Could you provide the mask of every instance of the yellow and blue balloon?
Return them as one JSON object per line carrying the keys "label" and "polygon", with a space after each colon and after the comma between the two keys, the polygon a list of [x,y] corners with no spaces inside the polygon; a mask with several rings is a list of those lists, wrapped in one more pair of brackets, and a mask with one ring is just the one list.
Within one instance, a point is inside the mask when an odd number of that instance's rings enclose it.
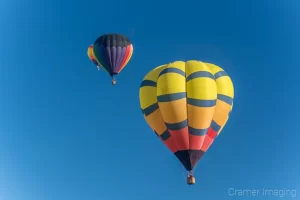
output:
{"label": "yellow and blue balloon", "polygon": [[223,69],[213,64],[192,60],[186,62],[178,61],[157,67],[149,72],[144,78],[141,84],[139,95],[142,112],[147,123],[160,139],[176,156],[188,172],[187,184],[195,184],[195,179],[193,175],[193,169],[201,158],[209,148],[215,139],[220,133],[227,121],[233,105],[234,89],[231,79]]}

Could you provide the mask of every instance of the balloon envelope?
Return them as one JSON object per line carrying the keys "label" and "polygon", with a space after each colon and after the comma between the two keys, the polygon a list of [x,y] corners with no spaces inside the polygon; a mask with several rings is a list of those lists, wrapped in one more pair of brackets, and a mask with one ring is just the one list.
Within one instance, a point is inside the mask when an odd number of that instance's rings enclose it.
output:
{"label": "balloon envelope", "polygon": [[96,59],[101,65],[112,77],[120,73],[121,71],[126,65],[129,61],[132,55],[133,51],[133,46],[129,39],[123,35],[119,34],[107,34],[100,36],[94,43],[94,54]]}
{"label": "balloon envelope", "polygon": [[88,48],[87,54],[89,58],[96,66],[100,66],[100,65],[97,61],[94,54],[93,45],[90,45]]}
{"label": "balloon envelope", "polygon": [[187,171],[191,171],[203,155],[208,149],[227,121],[233,105],[234,90],[232,82],[230,78],[223,69],[215,65],[198,61],[191,60],[186,62],[178,61],[155,68],[146,75],[141,83],[139,96],[141,108],[146,121],[151,128],[168,148],[175,154]]}

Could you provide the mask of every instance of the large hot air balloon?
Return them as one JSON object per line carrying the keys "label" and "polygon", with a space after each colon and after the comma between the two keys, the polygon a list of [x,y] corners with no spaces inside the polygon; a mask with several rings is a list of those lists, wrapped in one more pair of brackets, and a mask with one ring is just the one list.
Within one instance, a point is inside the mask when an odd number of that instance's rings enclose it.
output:
{"label": "large hot air balloon", "polygon": [[230,78],[223,69],[215,65],[198,61],[191,60],[186,62],[178,61],[155,68],[146,75],[141,83],[139,96],[141,108],[146,121],[151,128],[168,148],[173,152],[188,172],[187,184],[195,184],[195,179],[193,175],[193,170],[196,164],[211,145],[215,139],[220,133],[227,121],[233,105],[234,90],[232,82]]}
{"label": "large hot air balloon", "polygon": [[90,60],[96,65],[98,70],[100,70],[100,66],[101,67],[99,63],[97,61],[94,54],[93,45],[90,45],[88,48],[87,54]]}
{"label": "large hot air balloon", "polygon": [[94,54],[96,59],[101,66],[106,69],[106,70],[112,78],[112,84],[116,84],[115,78],[114,77],[121,72],[122,69],[126,66],[130,59],[132,55],[133,51],[133,46],[129,39],[126,37],[120,34],[107,34],[100,36],[94,43]]}

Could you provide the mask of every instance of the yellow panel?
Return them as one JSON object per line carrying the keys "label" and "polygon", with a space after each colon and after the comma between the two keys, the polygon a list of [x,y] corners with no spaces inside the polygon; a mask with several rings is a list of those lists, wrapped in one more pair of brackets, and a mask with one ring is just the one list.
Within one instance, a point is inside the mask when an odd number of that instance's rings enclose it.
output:
{"label": "yellow panel", "polygon": [[187,112],[186,103],[186,99],[181,99],[179,100],[175,100],[175,101],[159,103],[159,107],[164,120],[167,123],[178,123],[183,121],[187,119]]}
{"label": "yellow panel", "polygon": [[185,84],[185,77],[181,75],[174,73],[167,73],[159,77],[157,84],[157,96],[168,94],[172,94],[186,91]]}
{"label": "yellow panel", "polygon": [[[152,86],[144,86],[140,88],[140,95],[139,93],[141,109],[144,109],[152,105],[157,102],[157,98],[156,94],[157,92],[157,88]],[[146,120],[146,121],[151,128],[152,130],[156,131],[158,135],[159,135],[163,134],[165,130],[167,130],[166,126],[162,118],[162,116],[159,109],[156,110],[146,117],[147,116],[144,116]],[[144,80],[148,80],[156,82],[160,73],[164,68],[164,65],[156,68],[150,71],[144,78]]]}
{"label": "yellow panel", "polygon": [[144,109],[152,105],[157,102],[156,92],[156,90],[157,92],[156,87],[153,87],[145,86],[140,88],[140,105],[142,109]]}
{"label": "yellow panel", "polygon": [[166,129],[167,131],[167,128],[164,122],[164,120],[163,120],[160,112],[159,109],[157,110],[151,114],[146,117],[145,117],[148,124],[152,129],[152,130],[156,131],[158,135],[159,135],[163,134]]}
{"label": "yellow panel", "polygon": [[[232,109],[232,105],[228,105],[228,104],[219,100],[217,100],[217,102],[213,119],[219,126],[221,126],[220,130],[218,132],[218,136],[223,129],[225,125],[228,120],[228,115],[229,113]],[[229,76],[224,76],[217,78],[216,81],[217,86],[218,94],[220,94],[231,97],[232,99],[234,96],[234,90],[232,82]],[[223,69],[213,64],[207,63],[213,73],[214,74],[215,74],[221,71],[225,71]]]}
{"label": "yellow panel", "polygon": [[153,69],[145,76],[143,80],[150,80],[156,82],[157,82],[158,77],[160,73],[167,65],[162,65],[160,66],[159,66]]}
{"label": "yellow panel", "polygon": [[189,104],[187,108],[188,110],[188,124],[193,128],[200,129],[204,129],[209,128],[210,125],[214,114],[215,106],[211,107],[198,107],[190,105]]}
{"label": "yellow panel", "polygon": [[[186,92],[186,84],[185,77],[180,74],[172,72],[169,72],[162,75],[158,78],[157,87],[157,96],[164,95],[171,95],[175,93]],[[186,103],[186,99],[179,99],[181,100],[177,100],[170,102],[160,102],[159,105],[161,113],[165,122],[168,123],[177,123],[187,119]],[[185,70],[185,63],[180,61],[178,61],[173,63],[168,64],[168,66],[164,68],[167,69],[171,69],[176,68],[184,72]]]}
{"label": "yellow panel", "polygon": [[[156,95],[157,91],[157,89],[158,88],[154,87],[145,86],[140,88],[139,96],[140,100],[140,106],[143,110],[144,109],[153,104],[157,102],[157,99]],[[145,76],[144,80],[150,80],[156,82],[160,72],[163,70],[163,66],[159,66],[151,71]]]}
{"label": "yellow panel", "polygon": [[[195,78],[187,82],[187,97],[190,98],[201,100],[213,100],[217,98],[217,88],[216,83],[213,79],[206,77],[202,77],[198,78]],[[210,69],[203,63],[202,62],[192,61],[188,61],[186,67],[186,77],[193,73],[202,71],[211,73]]]}
{"label": "yellow panel", "polygon": [[89,47],[88,50],[87,54],[88,52],[88,56],[90,59],[95,57],[93,52],[93,48],[91,47]]}
{"label": "yellow panel", "polygon": [[[162,75],[158,78],[157,85],[157,96],[163,95],[166,94],[171,94],[175,93],[184,92],[186,91],[185,81],[185,77],[177,73],[169,72]],[[182,70],[184,73],[184,62],[175,62],[170,64],[166,67],[163,69],[169,69],[176,68]]]}
{"label": "yellow panel", "polygon": [[199,61],[191,60],[186,62],[186,77],[187,77],[191,74],[195,72],[202,71],[206,71],[211,72],[208,66],[204,63]]}
{"label": "yellow panel", "polygon": [[216,74],[217,72],[224,71],[223,69],[216,65],[209,63],[204,63],[207,64],[205,65],[209,67],[212,73],[212,74]]}
{"label": "yellow panel", "polygon": [[[233,84],[229,76],[224,76],[217,79],[216,80],[217,85],[218,89],[218,94],[222,94],[233,98],[234,96],[234,91]],[[214,75],[219,72],[221,71],[225,71],[223,69],[216,65],[208,63],[205,64],[210,68],[210,69]]]}
{"label": "yellow panel", "polygon": [[225,121],[224,126],[221,127],[217,134],[218,136],[220,134],[225,126],[226,122],[227,124],[228,118],[227,116],[227,119]]}
{"label": "yellow panel", "polygon": [[229,76],[223,76],[225,77],[221,77],[217,79],[216,78],[216,82],[218,87],[218,94],[222,94],[228,96],[232,98],[234,97],[234,90],[232,82]]}
{"label": "yellow panel", "polygon": [[202,78],[196,78],[188,82],[187,83],[187,97],[190,98],[201,100],[213,100],[217,98],[217,89],[216,82],[212,79],[204,77]]}
{"label": "yellow panel", "polygon": [[180,70],[185,71],[185,62],[181,61],[176,61],[171,63],[170,63],[166,66],[168,67],[180,69]]}
{"label": "yellow panel", "polygon": [[229,105],[226,103],[222,101],[218,100],[217,101],[217,102],[214,115],[213,119],[218,125],[223,126],[224,126],[228,117],[228,115],[231,109],[231,105]]}

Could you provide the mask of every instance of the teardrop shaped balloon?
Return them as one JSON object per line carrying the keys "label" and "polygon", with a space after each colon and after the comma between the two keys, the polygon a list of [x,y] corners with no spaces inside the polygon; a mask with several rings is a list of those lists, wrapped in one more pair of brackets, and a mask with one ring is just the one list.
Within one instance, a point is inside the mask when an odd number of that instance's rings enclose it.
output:
{"label": "teardrop shaped balloon", "polygon": [[155,132],[162,141],[174,154],[179,160],[188,172],[187,184],[195,184],[195,179],[193,175],[193,170],[198,162],[211,145],[215,139],[220,133],[227,121],[233,105],[234,90],[232,82],[230,78],[223,69],[215,65],[198,61],[191,60],[186,62],[178,61],[168,64],[160,66],[150,71],[144,78],[141,84],[139,96],[141,109],[148,124]]}
{"label": "teardrop shaped balloon", "polygon": [[94,43],[94,53],[96,60],[100,63],[102,67],[106,69],[106,70],[112,78],[112,84],[116,84],[115,78],[114,77],[122,71],[127,64],[131,58],[133,51],[133,46],[131,42],[126,36],[119,34],[107,34],[100,36]]}

